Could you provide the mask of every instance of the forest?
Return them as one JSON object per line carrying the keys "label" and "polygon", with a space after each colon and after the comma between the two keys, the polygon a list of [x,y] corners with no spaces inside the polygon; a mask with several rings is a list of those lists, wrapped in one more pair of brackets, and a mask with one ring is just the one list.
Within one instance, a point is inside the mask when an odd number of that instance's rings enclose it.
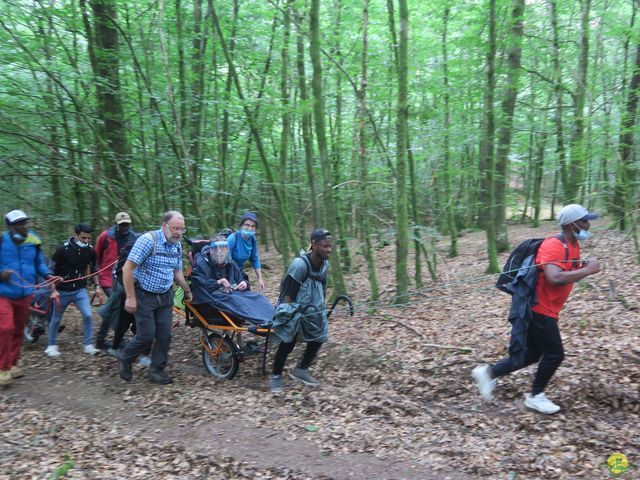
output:
{"label": "forest", "polygon": [[374,248],[394,243],[396,302],[438,276],[438,258],[432,246],[447,236],[449,257],[456,257],[461,231],[486,231],[487,272],[498,271],[498,254],[510,250],[506,224],[514,221],[536,226],[553,217],[561,205],[576,202],[608,214],[609,226],[631,233],[636,244],[637,207],[638,103],[640,79],[640,30],[637,25],[638,0],[466,0],[307,1],[295,0],[3,0],[0,21],[0,141],[2,209],[26,209],[47,246],[61,242],[81,220],[104,229],[117,211],[130,211],[138,231],[156,225],[163,210],[178,209],[186,215],[189,237],[208,237],[222,227],[234,227],[243,210],[259,212],[261,242],[277,250],[284,266],[304,245],[312,227],[323,226],[334,232],[332,283],[335,293],[346,292],[344,275],[350,273],[355,256],[363,255],[372,301],[379,297]]}

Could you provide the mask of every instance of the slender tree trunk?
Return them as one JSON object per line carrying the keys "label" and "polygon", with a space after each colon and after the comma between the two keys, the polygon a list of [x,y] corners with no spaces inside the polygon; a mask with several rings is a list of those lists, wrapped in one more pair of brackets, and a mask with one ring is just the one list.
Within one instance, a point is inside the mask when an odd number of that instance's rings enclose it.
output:
{"label": "slender tree trunk", "polygon": [[446,208],[447,226],[448,233],[450,237],[449,256],[454,257],[458,255],[457,246],[457,231],[455,219],[455,204],[452,197],[451,184],[451,160],[450,141],[451,119],[450,93],[449,80],[447,38],[450,10],[448,1],[444,10],[443,21],[442,44],[444,96],[443,94],[444,108],[443,153],[444,162],[443,166],[444,174],[444,186],[445,198],[447,202]]}
{"label": "slender tree trunk", "polygon": [[576,85],[574,97],[574,119],[571,138],[571,162],[568,175],[568,183],[565,189],[565,202],[576,202],[581,203],[580,190],[586,180],[586,164],[587,154],[585,144],[585,107],[588,73],[589,38],[590,24],[589,20],[591,0],[581,0],[581,25],[578,58],[578,65],[575,81]]}
{"label": "slender tree trunk", "polygon": [[557,9],[557,4],[556,0],[549,0],[552,40],[553,86],[556,106],[554,115],[556,138],[556,146],[555,151],[558,164],[560,180],[563,186],[563,190],[568,191],[570,187],[569,170],[567,165],[564,141],[563,110],[562,73],[560,54]]}
{"label": "slender tree trunk", "polygon": [[[337,224],[333,207],[335,200],[332,182],[330,159],[329,158],[326,138],[324,98],[322,82],[322,73],[319,24],[319,8],[320,0],[311,0],[310,15],[310,53],[313,70],[312,81],[314,120],[317,145],[323,180],[324,223],[333,233]],[[340,250],[336,249],[334,253],[334,266],[331,270],[334,284],[334,293],[338,295],[346,293],[346,289],[342,269]]]}
{"label": "slender tree trunk", "polygon": [[361,59],[360,107],[358,135],[359,139],[359,163],[360,199],[361,205],[357,212],[363,241],[361,247],[367,266],[367,270],[371,293],[369,299],[372,303],[378,300],[379,290],[371,241],[369,218],[367,214],[367,207],[369,203],[369,196],[367,184],[368,178],[367,145],[366,130],[367,108],[366,100],[367,90],[367,68],[368,46],[369,0],[363,0],[362,50]]}
{"label": "slender tree trunk", "polygon": [[[314,226],[320,225],[320,212],[317,200],[317,190],[314,169],[314,160],[312,130],[312,113],[305,107],[301,115],[302,140],[304,145],[305,162],[311,199],[311,205],[312,221]],[[304,36],[300,29],[303,23],[302,16],[294,7],[293,11],[296,19],[296,44],[297,50],[296,60],[298,83],[298,89],[301,103],[306,105],[309,98],[307,90],[307,85],[305,61]]]}
{"label": "slender tree trunk", "polygon": [[[205,80],[204,76],[205,70],[205,57],[207,44],[208,29],[205,25],[203,30],[203,23],[202,0],[194,0],[193,9],[193,23],[194,29],[193,33],[191,75],[192,82],[191,87],[191,109],[189,123],[190,127],[189,156],[192,165],[193,177],[193,187],[191,193],[194,202],[199,206],[202,202],[202,191],[200,167],[202,160],[202,147],[203,143],[201,139],[204,117],[204,108]],[[197,220],[202,229],[207,229],[208,222],[201,218]]]}
{"label": "slender tree trunk", "polygon": [[496,44],[496,29],[495,0],[489,0],[489,31],[487,63],[485,68],[487,75],[484,97],[484,109],[485,113],[483,138],[480,149],[481,163],[481,173],[484,179],[485,189],[483,197],[487,199],[483,206],[487,241],[488,264],[487,273],[497,273],[499,269],[497,258],[495,222],[493,216],[495,211],[494,204],[495,186],[494,171],[495,167],[494,148],[495,126],[494,100],[495,92],[495,66]]}
{"label": "slender tree trunk", "polygon": [[506,226],[506,212],[508,179],[508,157],[511,145],[513,126],[513,119],[518,91],[521,63],[521,48],[524,26],[524,12],[525,0],[513,0],[511,21],[512,23],[509,40],[507,81],[501,104],[501,123],[499,131],[496,156],[495,183],[495,206],[494,217],[496,232],[496,247],[498,252],[503,252],[509,250],[509,244]]}
{"label": "slender tree trunk", "polygon": [[[331,135],[332,140],[333,152],[331,164],[332,181],[333,185],[340,185],[341,181],[340,165],[342,164],[342,118],[343,114],[342,77],[342,72],[338,71],[335,78],[336,102],[335,129],[335,135]],[[348,236],[345,224],[342,194],[341,189],[335,189],[333,197],[335,201],[336,221],[338,236],[336,243],[340,252],[341,267],[344,272],[349,272],[352,264],[351,257],[347,241]],[[336,42],[332,48],[331,55],[338,63],[342,63],[342,56],[340,42],[341,24],[340,26],[342,5],[341,0],[335,0],[334,7],[335,18],[334,27],[334,37]]]}
{"label": "slender tree trunk", "polygon": [[640,41],[637,46],[634,66],[631,75],[625,108],[622,118],[618,151],[619,167],[617,171],[614,201],[616,220],[620,229],[624,230],[628,223],[627,214],[633,211],[635,207],[632,202],[635,183],[635,175],[633,161],[634,137],[634,127],[636,123],[638,104],[640,93]]}
{"label": "slender tree trunk", "polygon": [[[280,134],[279,173],[279,187],[281,191],[281,197],[286,204],[282,207],[287,211],[289,211],[287,192],[287,170],[289,147],[289,142],[291,134],[291,116],[289,102],[289,43],[291,27],[291,8],[293,4],[293,0],[288,0],[283,15],[283,37],[281,49],[280,82],[280,93],[283,111],[282,118],[282,128]],[[280,248],[285,264],[288,264],[288,255],[289,249],[286,232],[281,224],[279,228],[281,240],[280,242]]]}
{"label": "slender tree trunk", "polygon": [[397,74],[398,78],[397,119],[396,188],[396,283],[396,303],[405,303],[408,297],[408,277],[407,273],[408,241],[408,197],[406,188],[407,172],[408,126],[408,30],[409,24],[407,0],[398,0],[399,10],[399,38]]}

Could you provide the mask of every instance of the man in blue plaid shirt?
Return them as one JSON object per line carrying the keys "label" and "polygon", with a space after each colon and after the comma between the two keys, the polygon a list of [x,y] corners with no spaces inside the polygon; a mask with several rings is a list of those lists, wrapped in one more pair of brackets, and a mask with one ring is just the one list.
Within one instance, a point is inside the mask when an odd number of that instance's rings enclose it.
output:
{"label": "man in blue plaid shirt", "polygon": [[147,349],[154,342],[151,360],[150,381],[161,384],[168,384],[173,381],[165,371],[171,339],[173,298],[174,294],[172,287],[174,282],[184,289],[186,301],[193,298],[182,271],[182,250],[180,242],[183,234],[186,230],[184,218],[177,210],[165,213],[159,230],[148,232],[140,236],[132,248],[123,269],[123,283],[126,295],[125,308],[128,312],[135,315],[136,327],[136,335],[118,356],[120,377],[126,381],[130,381],[132,377],[131,367],[133,360]]}

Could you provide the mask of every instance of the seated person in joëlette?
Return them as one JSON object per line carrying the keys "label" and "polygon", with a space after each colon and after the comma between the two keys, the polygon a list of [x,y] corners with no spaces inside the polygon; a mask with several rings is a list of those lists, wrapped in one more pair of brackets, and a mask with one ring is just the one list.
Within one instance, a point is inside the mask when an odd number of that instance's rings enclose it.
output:
{"label": "seated person in jo\u00eblette", "polygon": [[271,321],[274,309],[270,302],[261,293],[250,291],[248,282],[243,273],[230,256],[228,245],[224,236],[218,235],[196,255],[193,261],[193,269],[190,276],[193,295],[192,305],[197,309],[200,314],[213,323],[219,323],[219,311],[224,311],[235,319],[248,321],[257,324],[263,324]]}

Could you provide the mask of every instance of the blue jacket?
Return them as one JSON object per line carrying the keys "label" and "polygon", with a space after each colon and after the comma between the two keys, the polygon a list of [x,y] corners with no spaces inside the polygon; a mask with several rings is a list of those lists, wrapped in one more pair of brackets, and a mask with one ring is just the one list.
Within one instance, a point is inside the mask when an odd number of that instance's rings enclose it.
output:
{"label": "blue jacket", "polygon": [[0,272],[9,269],[14,271],[9,280],[0,282],[0,296],[12,299],[20,299],[33,294],[38,275],[45,277],[53,274],[47,266],[44,260],[44,256],[41,251],[41,241],[33,232],[29,232],[25,241],[21,244],[17,244],[12,240],[9,232],[5,232],[0,239]]}
{"label": "blue jacket", "polygon": [[532,317],[532,312],[531,308],[537,303],[536,288],[538,277],[538,271],[535,265],[535,259],[536,253],[526,257],[512,282],[507,285],[507,288],[512,295],[512,302],[508,318],[512,326],[509,348],[509,355],[514,366],[520,368],[524,365],[526,352],[527,338],[527,333]]}
{"label": "blue jacket", "polygon": [[256,237],[252,236],[246,239],[242,235],[238,230],[227,237],[227,242],[232,258],[241,270],[248,259],[250,260],[253,267],[256,270],[261,268],[258,251],[258,246]]}

